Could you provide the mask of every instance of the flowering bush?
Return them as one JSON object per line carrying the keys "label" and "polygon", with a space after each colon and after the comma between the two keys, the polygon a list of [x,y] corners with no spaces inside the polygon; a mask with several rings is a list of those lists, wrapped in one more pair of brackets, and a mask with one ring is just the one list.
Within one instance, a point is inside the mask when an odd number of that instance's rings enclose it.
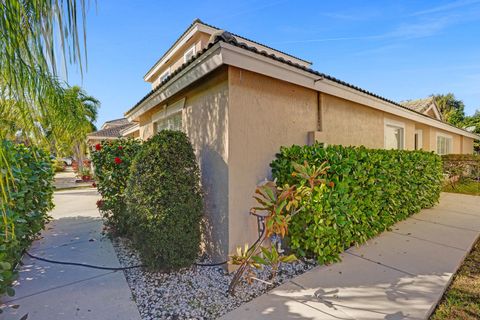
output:
{"label": "flowering bush", "polygon": [[92,151],[92,159],[94,167],[98,190],[102,197],[102,201],[97,202],[97,205],[106,219],[107,225],[114,232],[120,234],[127,234],[127,226],[128,216],[126,212],[125,195],[125,190],[130,170],[131,163],[141,146],[139,140],[127,139],[118,139],[120,140],[105,141],[100,144],[95,145]]}

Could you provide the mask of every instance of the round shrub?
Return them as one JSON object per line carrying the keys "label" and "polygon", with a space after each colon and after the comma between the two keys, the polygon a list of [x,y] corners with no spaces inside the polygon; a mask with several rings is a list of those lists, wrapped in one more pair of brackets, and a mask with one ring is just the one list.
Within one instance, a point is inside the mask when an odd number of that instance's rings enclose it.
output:
{"label": "round shrub", "polygon": [[127,200],[133,244],[139,251],[144,262],[150,267],[170,270],[189,266],[197,259],[200,243],[200,223],[203,210],[203,203],[200,185],[199,170],[192,147],[187,137],[183,132],[163,130],[145,143],[132,165],[127,191]]}
{"label": "round shrub", "polygon": [[102,201],[97,203],[106,221],[106,225],[117,234],[122,234],[124,235],[128,233],[128,216],[126,211],[125,194],[125,190],[129,175],[131,163],[141,146],[139,140],[129,139],[119,139],[111,141],[104,141],[94,146],[92,152],[92,159],[94,166],[98,190],[102,197]]}

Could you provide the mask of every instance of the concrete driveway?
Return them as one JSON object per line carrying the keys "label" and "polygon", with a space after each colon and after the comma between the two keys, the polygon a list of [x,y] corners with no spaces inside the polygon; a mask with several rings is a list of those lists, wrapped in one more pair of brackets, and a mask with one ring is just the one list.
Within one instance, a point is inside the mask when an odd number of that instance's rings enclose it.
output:
{"label": "concrete driveway", "polygon": [[[0,319],[17,320],[28,313],[28,319],[41,320],[80,319],[97,320],[112,319],[139,320],[140,316],[122,271],[110,271],[47,263],[24,256],[23,264],[19,269],[19,278],[15,286],[15,297],[2,297],[4,313],[0,315]],[[49,223],[41,238],[34,243],[29,251],[35,255],[50,259],[113,267],[120,267],[116,254],[109,239],[102,235],[103,225],[95,202],[100,198],[95,189],[83,189],[55,193],[54,200],[56,207],[51,214],[55,220]]]}
{"label": "concrete driveway", "polygon": [[342,262],[326,266],[320,266],[261,296],[222,317],[223,320],[264,319],[383,319],[390,320],[413,319],[428,319],[438,303],[456,271],[480,234],[480,197],[447,193],[443,193],[438,207],[425,210],[394,226],[391,231],[385,232],[362,246],[351,248],[341,255]]}

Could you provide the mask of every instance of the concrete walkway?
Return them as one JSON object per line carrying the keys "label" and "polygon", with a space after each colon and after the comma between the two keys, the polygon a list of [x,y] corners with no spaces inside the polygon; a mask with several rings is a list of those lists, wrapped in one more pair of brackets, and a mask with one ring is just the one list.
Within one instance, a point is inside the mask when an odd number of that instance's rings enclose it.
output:
{"label": "concrete walkway", "polygon": [[[140,316],[122,271],[108,271],[72,266],[52,264],[24,257],[23,264],[20,269],[18,282],[15,287],[16,293],[15,297],[2,297],[1,302],[6,306],[0,319],[18,320],[28,312],[28,319],[42,320],[79,319],[98,320],[112,319],[139,320]],[[33,254],[50,259],[116,267],[120,266],[111,242],[101,234],[103,226],[95,203],[99,198],[95,189],[82,189],[55,193],[54,199],[56,207],[51,214],[54,219],[43,233],[42,238],[36,241],[29,251]]]}
{"label": "concrete walkway", "polygon": [[54,181],[54,185],[57,190],[68,189],[83,187],[89,187],[93,184],[90,182],[76,182],[77,179],[72,167],[67,167],[65,171],[61,172],[57,172],[55,175]]}
{"label": "concrete walkway", "polygon": [[225,315],[222,319],[346,319],[385,319],[389,320],[412,319],[428,319],[461,263],[480,234],[480,197],[446,193],[441,196],[440,204],[434,208],[425,210],[394,226],[392,231],[385,232],[361,247],[350,248],[342,256],[342,262],[326,266],[318,267]]}

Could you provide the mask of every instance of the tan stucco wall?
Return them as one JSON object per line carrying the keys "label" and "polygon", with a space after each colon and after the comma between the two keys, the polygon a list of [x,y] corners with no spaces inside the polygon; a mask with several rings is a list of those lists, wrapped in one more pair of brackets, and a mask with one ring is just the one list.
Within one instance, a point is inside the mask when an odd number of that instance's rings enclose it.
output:
{"label": "tan stucco wall", "polygon": [[228,250],[228,227],[229,215],[228,198],[229,194],[228,177],[229,146],[228,133],[229,118],[228,111],[229,100],[227,74],[226,69],[204,82],[193,91],[187,92],[183,118],[184,129],[191,141],[198,159],[202,180],[202,188],[205,197],[206,213],[205,230],[207,234],[205,245],[207,250],[216,261],[227,258]]}
{"label": "tan stucco wall", "polygon": [[155,79],[152,83],[152,88],[154,88],[158,85],[160,81],[159,76],[163,74],[170,67],[170,73],[172,73],[178,68],[184,64],[184,53],[188,50],[193,46],[195,46],[196,53],[200,52],[208,43],[210,35],[202,32],[198,32],[190,39],[180,48],[172,56],[161,68],[159,68],[155,75]]}
{"label": "tan stucco wall", "polygon": [[322,129],[317,136],[318,141],[330,144],[349,145],[356,145],[354,146],[364,145],[370,148],[378,148],[384,145],[383,130],[383,125],[384,121],[382,112],[339,98],[322,93],[320,98],[321,108],[321,115]]}
{"label": "tan stucco wall", "polygon": [[474,139],[466,137],[462,137],[462,153],[467,154],[471,154],[473,153],[474,143]]}
{"label": "tan stucco wall", "polygon": [[231,253],[238,246],[247,242],[251,244],[257,239],[256,219],[249,214],[249,210],[255,203],[252,197],[257,184],[270,176],[269,164],[274,158],[280,147],[295,144],[303,145],[307,143],[307,132],[316,129],[316,92],[307,89],[233,67],[229,67],[229,181],[228,185],[229,193],[229,248]]}

